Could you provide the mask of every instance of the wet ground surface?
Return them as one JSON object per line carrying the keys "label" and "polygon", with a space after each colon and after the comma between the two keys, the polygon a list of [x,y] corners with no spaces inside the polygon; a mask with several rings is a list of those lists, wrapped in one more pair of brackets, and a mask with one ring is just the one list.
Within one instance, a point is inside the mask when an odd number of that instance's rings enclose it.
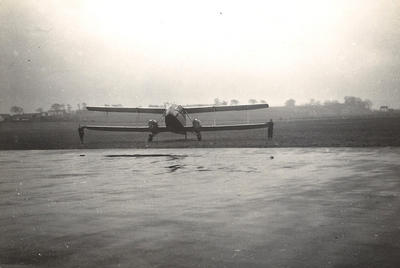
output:
{"label": "wet ground surface", "polygon": [[0,151],[0,267],[247,267],[400,267],[400,148],[266,148],[254,149],[154,149],[15,151]]}

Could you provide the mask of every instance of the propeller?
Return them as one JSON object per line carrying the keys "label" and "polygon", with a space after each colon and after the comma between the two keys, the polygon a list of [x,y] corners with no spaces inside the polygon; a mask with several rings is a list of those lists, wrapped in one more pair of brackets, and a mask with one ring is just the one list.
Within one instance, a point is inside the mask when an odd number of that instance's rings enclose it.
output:
{"label": "propeller", "polygon": [[152,141],[154,136],[158,133],[158,122],[155,120],[149,120],[148,122],[148,126],[151,133],[149,134],[148,138],[148,142],[151,142]]}
{"label": "propeller", "polygon": [[198,119],[193,119],[192,121],[192,125],[195,132],[199,132],[201,128],[201,121]]}
{"label": "propeller", "polygon": [[148,122],[148,126],[151,133],[155,134],[158,133],[158,122],[155,120],[149,120]]}
{"label": "propeller", "polygon": [[194,131],[196,134],[198,141],[201,141],[201,132],[200,134],[201,126],[201,121],[198,119],[193,119],[192,122],[192,124]]}

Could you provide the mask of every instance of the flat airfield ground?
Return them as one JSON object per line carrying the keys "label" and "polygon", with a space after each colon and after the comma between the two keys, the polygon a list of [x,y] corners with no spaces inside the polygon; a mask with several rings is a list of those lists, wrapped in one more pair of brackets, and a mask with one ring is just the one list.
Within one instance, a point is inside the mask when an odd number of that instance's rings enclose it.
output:
{"label": "flat airfield ground", "polygon": [[[79,122],[0,122],[0,150],[31,149],[82,149],[78,150],[26,151],[3,151],[0,155],[1,176],[0,181],[0,267],[399,267],[400,233],[399,148],[270,148],[265,151],[262,147],[400,147],[400,117],[388,118],[367,118],[296,120],[291,121],[275,120],[274,139],[266,142],[264,130],[204,132],[200,142],[191,134],[186,142],[181,134],[162,133],[151,143],[147,143],[147,133],[122,133],[86,131],[85,144],[80,144],[77,130]],[[177,149],[157,150],[161,148],[197,148],[221,148],[217,150],[204,149],[194,150]],[[165,157],[152,159],[151,154],[166,153]],[[134,148],[135,150],[124,149],[86,150],[97,148]],[[255,147],[244,149],[224,149],[224,147]],[[131,156],[142,153],[144,157]]]}
{"label": "flat airfield ground", "polygon": [[400,148],[252,148],[200,149],[134,149],[0,151],[1,178],[0,185],[0,267],[13,267],[249,267],[400,267],[400,170],[399,166]]}
{"label": "flat airfield ground", "polygon": [[[210,148],[237,147],[367,147],[400,146],[400,117],[385,117],[381,118],[317,119],[287,121],[283,120],[275,120],[274,131],[274,138],[270,141],[266,141],[266,129],[234,131],[202,132],[203,140],[199,142],[193,134],[189,134],[186,142],[184,136],[171,133],[159,133],[151,144],[147,142],[147,133],[86,131],[84,144],[80,143],[78,133],[79,122],[0,122],[0,149],[4,150],[21,149],[34,149],[115,148]],[[103,122],[81,122],[81,124],[106,124]],[[127,125],[139,125],[136,121]],[[113,125],[125,124],[120,122]]]}

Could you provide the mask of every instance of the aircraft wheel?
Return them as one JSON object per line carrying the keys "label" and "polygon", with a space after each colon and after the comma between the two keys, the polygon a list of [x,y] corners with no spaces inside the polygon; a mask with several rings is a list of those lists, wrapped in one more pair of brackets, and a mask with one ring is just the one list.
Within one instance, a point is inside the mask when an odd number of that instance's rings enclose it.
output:
{"label": "aircraft wheel", "polygon": [[197,133],[197,137],[198,141],[201,141],[202,137],[201,138],[201,133]]}
{"label": "aircraft wheel", "polygon": [[148,142],[152,142],[154,134],[153,136],[153,134],[149,134],[148,138]]}

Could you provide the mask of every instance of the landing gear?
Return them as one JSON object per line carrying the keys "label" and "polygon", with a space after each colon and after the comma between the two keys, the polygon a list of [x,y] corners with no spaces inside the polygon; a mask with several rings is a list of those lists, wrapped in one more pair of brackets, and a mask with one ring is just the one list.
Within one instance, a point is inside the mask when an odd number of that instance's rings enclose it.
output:
{"label": "landing gear", "polygon": [[196,134],[198,141],[201,141],[202,137],[201,138],[201,133],[199,132]]}
{"label": "landing gear", "polygon": [[152,142],[154,135],[155,134],[150,133],[148,137],[148,142]]}

